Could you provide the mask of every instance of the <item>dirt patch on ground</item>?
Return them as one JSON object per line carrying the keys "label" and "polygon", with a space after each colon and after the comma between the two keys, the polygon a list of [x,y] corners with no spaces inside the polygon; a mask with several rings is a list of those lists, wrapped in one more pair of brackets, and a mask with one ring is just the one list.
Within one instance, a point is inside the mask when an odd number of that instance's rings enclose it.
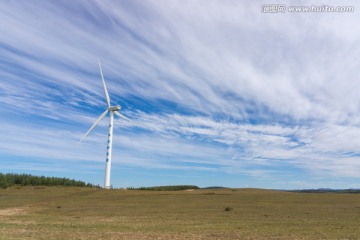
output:
{"label": "dirt patch on ground", "polygon": [[23,208],[10,208],[6,209],[0,209],[0,216],[10,216],[22,214],[26,213],[26,210]]}

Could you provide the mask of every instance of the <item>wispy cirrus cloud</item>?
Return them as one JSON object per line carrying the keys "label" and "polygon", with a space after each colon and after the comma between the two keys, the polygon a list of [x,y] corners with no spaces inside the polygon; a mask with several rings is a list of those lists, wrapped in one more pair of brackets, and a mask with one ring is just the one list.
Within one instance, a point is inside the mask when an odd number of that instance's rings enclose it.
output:
{"label": "wispy cirrus cloud", "polygon": [[[256,111],[268,118],[267,111],[297,119],[332,119],[336,121],[346,121],[350,115],[357,115],[359,98],[355,90],[358,85],[356,78],[356,65],[341,61],[346,55],[346,59],[354,59],[359,50],[353,43],[352,39],[338,38],[339,23],[345,18],[349,22],[356,19],[356,15],[339,16],[311,15],[306,17],[312,19],[318,19],[318,24],[308,19],[304,21],[305,16],[273,16],[259,13],[260,4],[253,4],[247,11],[241,10],[241,4],[219,4],[212,2],[203,10],[195,3],[184,3],[180,9],[176,7],[178,3],[131,3],[95,2],[79,2],[76,6],[63,4],[58,5],[49,3],[43,5],[19,6],[15,3],[3,8],[3,23],[4,35],[2,42],[16,50],[16,53],[5,53],[9,60],[51,78],[46,81],[68,84],[68,88],[75,86],[101,96],[101,92],[96,65],[96,55],[104,56],[104,67],[110,83],[123,96],[139,96],[150,101],[169,100],[192,110],[207,113],[223,113],[243,117],[248,117],[247,111]],[[326,22],[330,17],[336,28],[331,31]],[[20,11],[19,17],[14,18],[10,8]],[[53,34],[52,27],[60,25],[60,30]],[[4,27],[5,23],[10,24],[13,28]],[[24,30],[13,32],[14,28]],[[286,21],[291,18],[292,25]],[[23,43],[21,39],[30,39]],[[42,19],[49,19],[45,23]],[[29,28],[24,29],[27,23]],[[310,34],[316,31],[320,33]]]}
{"label": "wispy cirrus cloud", "polygon": [[220,152],[226,152],[231,155],[233,160],[229,166],[234,167],[240,162],[245,162],[249,165],[255,165],[259,164],[268,165],[275,164],[279,162],[287,163],[314,173],[327,169],[328,174],[347,176],[357,177],[356,171],[349,171],[357,168],[359,160],[360,154],[358,150],[360,146],[358,141],[353,141],[360,133],[360,129],[356,127],[351,127],[346,125],[322,124],[318,124],[311,126],[296,125],[294,126],[287,126],[267,124],[257,124],[257,125],[224,121],[219,121],[206,117],[198,117],[173,114],[167,115],[151,115],[141,112],[137,112],[131,116],[136,119],[136,123],[123,123],[122,127],[135,127],[142,128],[148,131],[163,135],[175,136],[192,140],[195,139],[202,142],[213,143],[221,143],[223,148]]}
{"label": "wispy cirrus cloud", "polygon": [[[127,135],[117,137],[117,148],[126,150],[123,164],[163,168],[186,168],[192,166],[207,171],[250,173],[260,175],[267,171],[271,176],[287,171],[284,166],[292,168],[290,172],[304,171],[317,174],[357,177],[359,154],[360,102],[357,58],[360,48],[357,43],[360,38],[358,22],[359,17],[356,13],[342,14],[261,14],[262,1],[245,6],[241,1],[209,1],[205,4],[199,1],[120,1],[80,1],[69,3],[33,1],[29,3],[9,1],[0,5],[0,55],[0,98],[1,120],[7,127],[2,129],[2,134],[8,135],[11,130],[18,133],[2,144],[2,153],[16,152],[20,145],[25,155],[47,156],[50,160],[60,156],[69,160],[101,159],[101,154],[82,146],[75,146],[71,143],[100,115],[105,106],[96,57],[101,59],[105,76],[113,102],[121,104],[135,123],[122,122],[119,129]],[[100,151],[101,135],[94,135],[89,141],[89,147]],[[37,143],[30,140],[36,132],[42,134]],[[26,125],[30,130],[20,132],[19,124]],[[104,121],[98,130],[106,131]],[[333,1],[328,4],[342,4]]]}

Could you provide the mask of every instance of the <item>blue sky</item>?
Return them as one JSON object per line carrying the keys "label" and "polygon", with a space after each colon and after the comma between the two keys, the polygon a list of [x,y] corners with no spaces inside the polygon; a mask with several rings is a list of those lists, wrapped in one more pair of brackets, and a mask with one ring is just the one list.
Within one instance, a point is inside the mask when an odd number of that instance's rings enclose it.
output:
{"label": "blue sky", "polygon": [[[355,1],[322,1],[321,4],[355,6],[354,13],[296,13],[266,14],[261,12],[261,6],[267,1],[154,1],[0,1],[0,171],[75,178],[102,185],[104,177],[108,121],[104,119],[83,144],[76,143],[106,108],[97,58],[100,58],[112,103],[122,105],[122,113],[133,120],[131,123],[115,118],[113,158],[111,180],[113,187],[145,186],[179,184],[194,184],[202,187],[216,185],[236,187],[282,188],[286,189],[327,187],[340,188],[360,188],[360,93],[359,67],[360,45],[359,4]],[[310,0],[302,4],[313,4]],[[292,1],[281,2],[290,5]]]}

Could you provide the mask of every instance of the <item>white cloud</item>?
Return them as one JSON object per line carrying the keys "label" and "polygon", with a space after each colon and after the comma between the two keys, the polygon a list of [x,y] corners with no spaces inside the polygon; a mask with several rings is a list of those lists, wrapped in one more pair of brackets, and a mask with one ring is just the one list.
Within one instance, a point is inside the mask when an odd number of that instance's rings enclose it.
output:
{"label": "white cloud", "polygon": [[[161,2],[134,3],[86,2],[76,4],[82,11],[77,11],[70,6],[58,6],[48,3],[39,8],[35,3],[25,7],[14,3],[2,10],[4,36],[1,41],[40,60],[39,62],[7,52],[5,58],[49,77],[46,81],[54,81],[66,84],[69,89],[75,86],[99,95],[101,94],[96,64],[96,56],[100,54],[111,86],[121,91],[116,92],[125,96],[133,94],[152,101],[159,99],[174,101],[181,106],[205,113],[220,113],[241,118],[248,118],[247,110],[262,112],[265,108],[276,114],[282,114],[298,120],[316,119],[321,121],[328,120],[344,122],[358,120],[352,117],[359,113],[360,98],[355,90],[358,86],[356,66],[354,62],[359,52],[359,47],[353,44],[353,39],[338,38],[339,25],[345,18],[347,23],[356,20],[357,14],[340,15],[302,15],[294,16],[287,14],[280,16],[263,14],[260,10],[261,4],[257,3],[245,11],[241,4],[229,2],[225,3],[211,2],[204,6],[197,2],[185,2],[179,7],[177,2]],[[90,81],[85,80],[87,75],[75,73],[82,70],[93,74]],[[330,30],[326,21],[331,19],[337,30]],[[12,12],[12,8],[19,12],[15,18]],[[125,79],[121,82],[112,80],[119,77]],[[55,26],[59,26],[55,33],[51,30]],[[50,60],[50,64],[43,64],[45,60]],[[271,115],[262,114],[267,118],[271,119]],[[20,44],[20,39],[29,39]],[[123,89],[123,83],[127,83],[127,88]],[[66,67],[59,69],[61,63]]]}
{"label": "white cloud", "polygon": [[[359,142],[359,135],[360,128],[340,125],[289,126],[285,126],[265,124],[254,125],[241,123],[234,123],[223,121],[216,121],[207,117],[199,117],[175,115],[149,115],[142,112],[138,112],[132,116],[137,122],[121,124],[124,127],[138,127],[165,136],[173,136],[184,137],[191,140],[195,139],[200,142],[215,143],[217,142],[223,144],[223,149],[217,148],[211,155],[217,156],[213,161],[219,163],[221,158],[219,151],[229,153],[226,157],[235,156],[226,166],[235,168],[240,163],[245,163],[250,166],[259,164],[262,165],[276,165],[280,162],[304,169],[310,172],[320,172],[326,169],[328,173],[356,177],[355,172],[349,169],[358,169],[358,164],[354,164],[360,161]],[[140,144],[141,147],[146,144]]]}
{"label": "white cloud", "polygon": [[[101,158],[101,137],[94,135],[89,144],[75,147],[72,143],[80,135],[79,131],[90,126],[104,105],[103,93],[97,63],[97,56],[101,59],[104,73],[113,102],[133,101],[140,104],[146,101],[151,108],[144,111],[126,112],[136,123],[121,122],[121,128],[129,135],[117,137],[118,147],[126,149],[126,164],[175,168],[186,168],[183,162],[199,163],[198,169],[246,172],[261,175],[265,169],[250,169],[259,166],[275,167],[284,164],[314,172],[355,177],[359,169],[360,85],[357,60],[360,50],[357,41],[360,37],[358,14],[265,14],[261,13],[262,2],[255,2],[246,7],[242,1],[209,1],[205,4],[199,1],[122,1],[78,1],[74,3],[9,1],[0,3],[0,52],[2,56],[0,63],[0,110],[4,113],[2,135],[9,135],[10,130],[16,133],[2,143],[1,151],[8,153],[23,149],[17,154],[97,161]],[[12,116],[20,118],[19,107],[25,111],[25,115],[35,121],[27,130],[21,130],[8,120]],[[37,120],[44,117],[58,121],[55,128],[51,120],[47,130]],[[60,121],[68,123],[54,132]],[[73,131],[76,124],[83,124],[83,128]],[[332,5],[345,3],[331,1]],[[136,103],[128,108],[137,108]],[[293,1],[285,1],[289,6]]]}

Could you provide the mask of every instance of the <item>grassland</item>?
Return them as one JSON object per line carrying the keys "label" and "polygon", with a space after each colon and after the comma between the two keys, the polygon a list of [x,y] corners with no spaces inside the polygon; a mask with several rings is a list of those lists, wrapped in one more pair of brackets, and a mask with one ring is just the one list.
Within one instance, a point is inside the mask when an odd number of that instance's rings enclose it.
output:
{"label": "grassland", "polygon": [[161,192],[145,191],[109,190],[87,188],[67,187],[15,187],[0,190],[0,239],[173,239],[327,239],[360,239],[360,194],[325,194],[295,193],[250,189],[195,190],[191,191]]}

